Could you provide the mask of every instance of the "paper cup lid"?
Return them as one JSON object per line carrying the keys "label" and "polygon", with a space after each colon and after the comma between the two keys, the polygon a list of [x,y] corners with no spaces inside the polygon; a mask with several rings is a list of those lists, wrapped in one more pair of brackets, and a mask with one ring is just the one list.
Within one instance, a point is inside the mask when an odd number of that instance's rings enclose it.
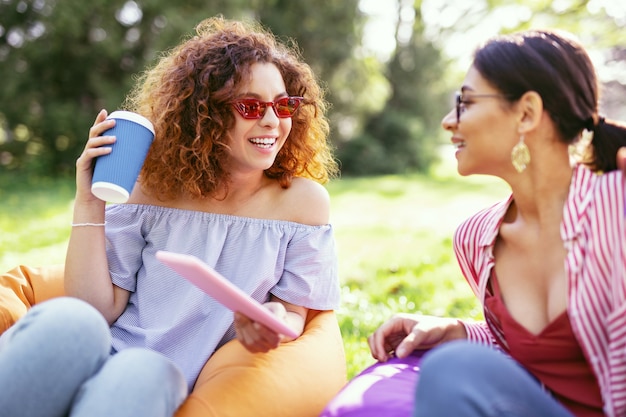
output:
{"label": "paper cup lid", "polygon": [[111,113],[106,119],[122,119],[132,121],[143,126],[154,134],[154,128],[152,123],[146,118],[140,114],[128,111],[118,110]]}
{"label": "paper cup lid", "polygon": [[125,203],[129,198],[129,192],[123,188],[117,185],[111,183],[105,182],[95,182],[91,188],[92,193],[101,200],[113,203]]}

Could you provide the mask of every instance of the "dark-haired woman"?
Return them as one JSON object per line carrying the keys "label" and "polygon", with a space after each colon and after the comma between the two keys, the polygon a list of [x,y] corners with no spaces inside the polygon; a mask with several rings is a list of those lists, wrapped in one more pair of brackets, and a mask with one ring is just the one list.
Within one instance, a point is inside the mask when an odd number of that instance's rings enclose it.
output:
{"label": "dark-haired woman", "polygon": [[[499,177],[511,185],[511,197],[470,217],[455,232],[454,247],[462,272],[484,308],[485,322],[473,323],[453,319],[401,314],[382,324],[369,339],[372,355],[381,362],[373,366],[380,378],[369,386],[385,388],[357,391],[354,380],[329,406],[326,416],[353,415],[365,416],[376,407],[379,415],[424,417],[477,416],[626,417],[626,171],[625,154],[626,125],[603,118],[598,109],[599,89],[594,68],[584,48],[567,33],[545,30],[535,30],[494,38],[479,48],[456,99],[456,107],[441,121],[456,149],[457,164],[460,175],[484,174]],[[416,396],[399,403],[400,409],[384,404],[386,392],[399,392],[393,380],[418,386]],[[358,397],[371,399],[372,407],[355,406]],[[397,372],[381,371],[392,365]],[[420,361],[418,352],[428,350]]]}

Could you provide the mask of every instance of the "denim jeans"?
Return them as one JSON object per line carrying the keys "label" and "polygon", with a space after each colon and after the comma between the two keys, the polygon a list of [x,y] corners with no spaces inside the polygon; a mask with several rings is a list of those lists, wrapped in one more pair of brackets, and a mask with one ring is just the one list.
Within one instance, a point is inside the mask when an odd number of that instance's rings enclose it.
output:
{"label": "denim jeans", "polygon": [[15,417],[51,417],[74,416],[105,417],[172,416],[187,394],[187,384],[180,370],[168,359],[156,352],[140,348],[130,348],[111,355],[111,339],[109,327],[100,313],[90,305],[77,299],[61,297],[36,305],[22,318],[0,337],[0,415]]}
{"label": "denim jeans", "polygon": [[556,417],[574,417],[570,412],[541,387],[540,383],[515,361],[493,348],[465,341],[448,343],[434,349],[423,358],[419,382],[416,393],[416,404],[413,417],[447,417],[451,416],[468,417],[539,417],[543,416]]}

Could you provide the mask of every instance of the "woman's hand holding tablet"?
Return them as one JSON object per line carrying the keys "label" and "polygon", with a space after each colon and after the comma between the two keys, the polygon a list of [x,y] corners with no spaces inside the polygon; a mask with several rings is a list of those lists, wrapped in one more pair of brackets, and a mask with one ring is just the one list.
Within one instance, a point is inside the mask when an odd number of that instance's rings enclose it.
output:
{"label": "woman's hand holding tablet", "polygon": [[287,324],[280,320],[268,309],[248,295],[204,262],[195,256],[165,251],[158,251],[155,256],[158,260],[172,269],[226,307],[234,312],[241,312],[251,319],[260,323],[280,334],[293,338],[298,336]]}

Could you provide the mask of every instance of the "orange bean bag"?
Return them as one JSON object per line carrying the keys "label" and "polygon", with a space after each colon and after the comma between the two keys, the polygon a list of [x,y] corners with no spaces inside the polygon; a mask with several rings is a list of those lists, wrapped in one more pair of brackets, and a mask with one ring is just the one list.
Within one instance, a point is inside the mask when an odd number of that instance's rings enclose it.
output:
{"label": "orange bean bag", "polygon": [[[248,417],[253,416],[290,417],[309,417],[318,416],[324,407],[346,383],[346,373],[345,354],[338,324],[333,311],[310,311],[303,334],[296,340],[282,345],[267,354],[251,354],[236,340],[227,343],[212,356],[203,369],[193,391],[178,411],[175,417]],[[32,305],[50,298],[63,295],[63,264],[43,267],[20,266],[0,276],[0,335],[26,312]]]}

